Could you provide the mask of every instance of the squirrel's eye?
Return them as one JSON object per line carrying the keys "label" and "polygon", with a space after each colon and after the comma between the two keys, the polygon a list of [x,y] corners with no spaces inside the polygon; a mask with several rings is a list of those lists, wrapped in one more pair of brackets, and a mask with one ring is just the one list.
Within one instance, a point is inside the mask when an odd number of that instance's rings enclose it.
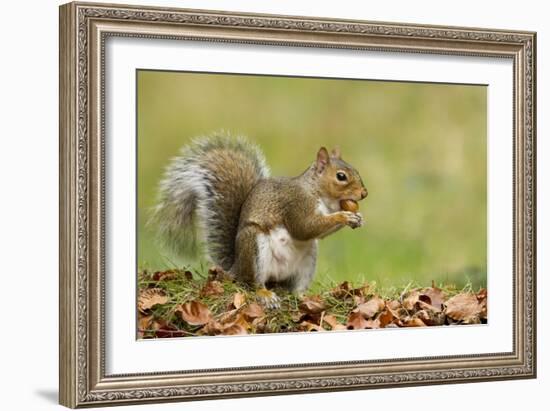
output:
{"label": "squirrel's eye", "polygon": [[346,174],[342,172],[338,172],[336,175],[337,179],[340,181],[346,181],[347,179],[347,178]]}

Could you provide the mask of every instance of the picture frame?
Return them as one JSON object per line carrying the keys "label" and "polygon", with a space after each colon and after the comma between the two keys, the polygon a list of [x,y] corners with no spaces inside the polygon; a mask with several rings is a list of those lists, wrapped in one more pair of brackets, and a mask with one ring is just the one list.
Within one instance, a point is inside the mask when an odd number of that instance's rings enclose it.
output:
{"label": "picture frame", "polygon": [[[150,402],[177,401],[268,395],[515,379],[536,378],[536,34],[532,32],[374,22],[133,6],[73,2],[60,6],[60,364],[60,403],[71,408]],[[288,47],[302,53],[306,50],[341,50],[399,54],[405,56],[443,56],[506,60],[512,64],[512,75],[509,80],[514,109],[509,113],[512,160],[509,165],[514,173],[505,179],[512,187],[511,219],[512,257],[510,350],[467,354],[437,354],[426,356],[331,361],[209,368],[183,371],[153,371],[146,369],[132,373],[107,373],[106,368],[108,321],[105,308],[108,283],[106,279],[109,233],[106,229],[106,215],[111,205],[106,200],[107,160],[110,148],[106,141],[106,105],[110,85],[105,79],[106,60],[113,57],[106,50],[106,43],[113,38],[182,42],[215,43],[220,46],[236,44],[260,47]]]}

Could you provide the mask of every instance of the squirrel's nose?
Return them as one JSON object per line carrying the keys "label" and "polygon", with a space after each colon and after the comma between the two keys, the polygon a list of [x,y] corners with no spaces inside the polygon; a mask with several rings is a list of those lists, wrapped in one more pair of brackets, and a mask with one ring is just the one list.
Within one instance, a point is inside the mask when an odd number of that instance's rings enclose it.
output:
{"label": "squirrel's nose", "polygon": [[363,188],[361,194],[361,198],[363,199],[367,197],[368,193],[367,189],[365,188]]}

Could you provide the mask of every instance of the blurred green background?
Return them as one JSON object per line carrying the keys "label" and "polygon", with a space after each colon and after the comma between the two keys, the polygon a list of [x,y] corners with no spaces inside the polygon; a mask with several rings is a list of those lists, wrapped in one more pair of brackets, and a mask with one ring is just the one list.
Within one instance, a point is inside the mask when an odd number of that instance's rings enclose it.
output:
{"label": "blurred green background", "polygon": [[318,284],[334,281],[375,281],[382,287],[403,286],[410,282],[425,285],[435,282],[462,286],[470,282],[476,287],[486,285],[487,207],[486,178],[486,86],[478,86],[328,79],[321,79],[150,71],[139,70],[137,79],[138,151],[138,267],[156,270],[186,264],[197,266],[197,261],[181,261],[159,249],[154,239],[154,228],[145,225],[157,195],[157,186],[167,164],[191,138],[223,129],[233,134],[246,135],[263,149],[273,176],[293,176],[299,174],[313,161],[320,146],[340,146],[343,158],[358,169],[370,194],[359,206],[367,222],[363,228],[355,230],[345,228],[321,241],[316,279]]}

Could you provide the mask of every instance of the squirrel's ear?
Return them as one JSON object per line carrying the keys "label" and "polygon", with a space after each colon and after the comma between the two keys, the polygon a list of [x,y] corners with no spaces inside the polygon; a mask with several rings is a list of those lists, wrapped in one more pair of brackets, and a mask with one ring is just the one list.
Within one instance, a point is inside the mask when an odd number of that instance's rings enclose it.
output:
{"label": "squirrel's ear", "polygon": [[331,152],[331,157],[337,159],[341,159],[341,152],[339,146],[335,146]]}
{"label": "squirrel's ear", "polygon": [[327,150],[325,147],[321,147],[318,152],[317,155],[316,166],[316,170],[318,173],[322,173],[328,164],[330,160],[329,159],[329,155]]}

